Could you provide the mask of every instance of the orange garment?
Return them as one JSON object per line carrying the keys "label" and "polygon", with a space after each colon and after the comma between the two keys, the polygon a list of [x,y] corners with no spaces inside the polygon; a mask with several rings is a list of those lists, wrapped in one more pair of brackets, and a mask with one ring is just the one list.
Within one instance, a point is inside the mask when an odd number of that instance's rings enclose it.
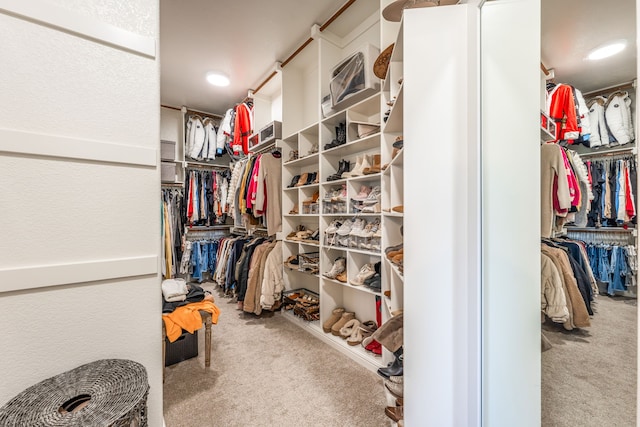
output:
{"label": "orange garment", "polygon": [[171,313],[163,314],[163,320],[165,325],[166,335],[170,342],[174,342],[180,337],[183,329],[190,333],[193,333],[202,327],[202,318],[198,310],[208,311],[212,316],[212,323],[217,324],[218,319],[220,312],[219,308],[211,301],[201,301],[178,307]]}

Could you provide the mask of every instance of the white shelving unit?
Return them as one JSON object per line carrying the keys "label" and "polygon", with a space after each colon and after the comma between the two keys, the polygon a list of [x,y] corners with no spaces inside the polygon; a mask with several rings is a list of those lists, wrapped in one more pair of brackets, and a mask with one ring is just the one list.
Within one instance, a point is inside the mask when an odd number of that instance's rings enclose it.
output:
{"label": "white shelving unit", "polygon": [[[384,20],[380,13],[392,0],[356,3],[321,33],[315,25],[311,30],[313,41],[284,67],[278,68],[276,76],[254,96],[256,128],[274,120],[281,120],[283,138],[276,142],[282,152],[283,260],[299,253],[320,252],[320,274],[310,275],[283,266],[286,289],[306,288],[320,295],[320,321],[308,323],[286,313],[294,322],[366,367],[373,370],[386,365],[394,357],[385,350],[382,357],[376,356],[359,346],[348,346],[345,340],[323,332],[321,326],[335,307],[341,307],[353,312],[360,321],[376,320],[376,300],[380,301],[382,323],[389,319],[392,312],[403,309],[404,279],[401,270],[385,257],[384,248],[402,243],[403,213],[391,209],[403,205],[404,184],[403,149],[394,154],[393,144],[403,133],[403,84],[400,80],[403,75],[402,33],[400,24]],[[320,101],[328,94],[333,67],[365,46],[372,46],[378,52],[395,42],[388,78],[380,80],[371,73],[376,54],[367,68],[377,87],[324,117]],[[352,239],[351,246],[345,247],[326,241],[325,231],[334,220],[347,218],[381,222],[382,236],[374,247],[356,246],[361,240]],[[388,165],[379,173],[328,181],[328,177],[338,172],[340,161],[349,161],[352,169],[358,157],[365,155],[380,155],[382,165]],[[381,263],[382,288],[380,292],[350,284],[364,263]],[[380,204],[370,213],[357,213],[352,210],[351,199],[365,186],[381,188]],[[340,255],[347,259],[347,284],[322,276]],[[286,239],[300,225],[309,230],[319,229],[320,241],[316,244]],[[322,201],[335,191],[345,191],[344,204],[330,209]],[[379,123],[380,131],[358,138],[358,123]],[[300,186],[292,186],[294,177],[315,172],[319,182]],[[346,129],[346,143],[327,149],[323,148],[337,138],[337,128],[341,125]],[[390,114],[385,123],[385,112],[390,109]],[[310,205],[315,196],[317,202]],[[387,105],[393,99],[393,106]]]}

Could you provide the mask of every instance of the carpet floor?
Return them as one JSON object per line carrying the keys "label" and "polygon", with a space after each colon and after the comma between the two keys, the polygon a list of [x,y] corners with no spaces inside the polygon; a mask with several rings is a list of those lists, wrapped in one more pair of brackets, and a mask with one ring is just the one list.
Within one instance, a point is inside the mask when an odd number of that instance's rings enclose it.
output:
{"label": "carpet floor", "polygon": [[636,425],[637,331],[637,300],[617,297],[598,296],[596,312],[592,319],[590,328],[578,331],[567,331],[553,324],[545,323],[542,330],[553,346],[551,349],[542,353],[542,427],[603,427],[624,427]]}
{"label": "carpet floor", "polygon": [[237,311],[235,303],[213,291],[216,302],[221,311],[218,325],[213,325],[211,365],[207,370],[204,366],[204,328],[199,332],[199,356],[165,368],[164,399],[164,419],[167,427],[224,426],[391,426],[384,412],[387,402],[381,378],[306,332],[286,319],[279,313],[256,316]]}

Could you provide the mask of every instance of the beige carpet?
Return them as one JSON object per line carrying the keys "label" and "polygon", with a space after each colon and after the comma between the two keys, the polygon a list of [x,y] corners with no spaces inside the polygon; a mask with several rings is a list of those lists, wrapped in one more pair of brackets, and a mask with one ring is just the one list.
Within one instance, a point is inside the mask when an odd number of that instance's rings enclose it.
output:
{"label": "beige carpet", "polygon": [[597,300],[597,312],[592,319],[590,328],[580,331],[566,332],[554,325],[544,324],[543,331],[554,347],[542,354],[542,426],[547,427],[624,427],[636,425],[636,400],[637,314],[636,300],[601,296]]}
{"label": "beige carpet", "polygon": [[204,329],[199,334],[199,356],[165,368],[164,401],[164,419],[167,427],[232,426],[389,426],[391,421],[384,414],[386,400],[381,378],[304,331],[278,314],[260,317],[235,311],[235,305],[215,291],[216,303],[221,310],[219,323],[213,327],[211,368],[204,368]]}

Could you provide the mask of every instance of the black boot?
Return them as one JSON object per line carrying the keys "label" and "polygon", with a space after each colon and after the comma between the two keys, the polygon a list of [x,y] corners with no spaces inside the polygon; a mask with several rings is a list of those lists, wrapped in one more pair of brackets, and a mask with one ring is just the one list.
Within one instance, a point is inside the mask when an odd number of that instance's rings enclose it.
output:
{"label": "black boot", "polygon": [[339,130],[340,128],[339,127],[335,127],[336,134],[336,138],[333,139],[330,143],[326,144],[325,143],[324,149],[327,150],[329,149],[337,146],[340,145],[338,141]]}
{"label": "black boot", "polygon": [[394,361],[390,363],[387,367],[378,369],[377,372],[379,375],[387,379],[391,376],[403,376],[403,349],[401,346],[394,354],[396,357]]}
{"label": "black boot", "polygon": [[331,175],[327,178],[327,181],[332,181],[336,180],[341,179],[341,176],[344,172],[349,170],[349,162],[345,160],[340,160],[337,172],[335,174]]}
{"label": "black boot", "polygon": [[341,145],[346,144],[346,124],[344,123],[340,123],[339,126],[339,130],[337,140],[337,145]]}

